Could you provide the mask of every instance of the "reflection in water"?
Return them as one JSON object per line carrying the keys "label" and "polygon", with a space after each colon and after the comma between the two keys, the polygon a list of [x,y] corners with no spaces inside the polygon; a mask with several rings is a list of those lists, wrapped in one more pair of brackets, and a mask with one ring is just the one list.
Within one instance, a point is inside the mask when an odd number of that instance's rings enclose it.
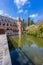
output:
{"label": "reflection in water", "polygon": [[[41,65],[43,62],[43,49],[41,48],[37,48],[39,47],[35,44],[32,44],[30,47],[26,44],[25,44],[22,49],[23,52],[30,58],[31,58],[32,61],[37,65]],[[41,51],[41,49],[42,49],[42,50]]]}
{"label": "reflection in water", "polygon": [[[24,43],[22,43],[23,45],[22,50],[33,62],[37,65],[42,65],[43,63],[43,48],[39,47],[36,42],[32,39],[30,39],[26,37],[26,41],[25,39]],[[21,42],[20,44],[21,40],[21,37],[19,37],[19,44],[21,47]]]}
{"label": "reflection in water", "polygon": [[18,46],[19,47],[21,47],[21,35],[19,35]]}
{"label": "reflection in water", "polygon": [[38,46],[34,43],[30,46],[32,47],[35,48],[33,47],[38,48]]}
{"label": "reflection in water", "polygon": [[[17,42],[18,45],[18,48],[16,48],[18,53],[19,53],[19,59],[17,60],[22,61],[22,60],[26,62],[27,60],[24,60],[24,59],[27,59],[30,58],[32,60],[32,62],[34,62],[35,65],[43,65],[43,39],[37,38],[36,37],[31,37],[31,36],[22,36],[21,35],[18,37],[17,38],[16,37],[13,37],[14,40],[15,40],[15,42]],[[17,42],[17,39],[18,39],[18,42]],[[28,63],[27,65],[29,65]],[[24,65],[26,65],[24,64]],[[15,39],[16,38],[16,39]],[[21,49],[20,49],[21,48]],[[19,49],[19,50],[18,50]],[[20,50],[20,51],[19,51]],[[26,58],[25,57],[26,57]],[[29,61],[28,62],[29,62]]]}

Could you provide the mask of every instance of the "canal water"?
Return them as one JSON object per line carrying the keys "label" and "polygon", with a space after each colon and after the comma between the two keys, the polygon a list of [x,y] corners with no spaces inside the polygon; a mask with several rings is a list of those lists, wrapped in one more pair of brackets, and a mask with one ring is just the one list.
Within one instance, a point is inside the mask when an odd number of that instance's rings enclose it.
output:
{"label": "canal water", "polygon": [[[23,35],[25,36],[11,36],[11,40],[13,40],[15,41],[14,42],[18,43],[15,45],[15,43],[13,43],[15,47],[17,45],[16,49],[11,51],[10,53],[11,55],[11,61],[12,59],[16,61],[15,62],[17,62],[16,64],[15,65],[17,65],[17,64],[18,63],[18,65],[38,65],[43,65],[43,39],[41,38],[39,38],[31,36]],[[12,57],[13,55],[13,59]],[[14,64],[14,61],[13,64],[14,65]],[[12,41],[12,42],[13,42],[13,41]]]}

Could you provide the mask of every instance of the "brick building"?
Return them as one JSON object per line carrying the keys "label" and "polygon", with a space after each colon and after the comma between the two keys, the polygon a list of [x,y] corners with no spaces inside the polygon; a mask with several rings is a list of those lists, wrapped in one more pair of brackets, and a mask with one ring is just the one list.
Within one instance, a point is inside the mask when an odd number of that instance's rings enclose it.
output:
{"label": "brick building", "polygon": [[22,30],[21,32],[21,20],[20,19],[18,20],[14,20],[14,19],[3,16],[0,15],[0,32],[3,32],[5,31],[2,31],[2,29],[6,31],[5,32],[7,35],[12,35],[21,34]]}

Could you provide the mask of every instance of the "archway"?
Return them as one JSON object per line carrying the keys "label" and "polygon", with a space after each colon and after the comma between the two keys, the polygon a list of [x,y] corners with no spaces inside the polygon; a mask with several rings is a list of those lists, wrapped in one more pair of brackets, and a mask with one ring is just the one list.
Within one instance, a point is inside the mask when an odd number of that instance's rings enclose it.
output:
{"label": "archway", "polygon": [[5,30],[4,29],[0,29],[0,34],[5,34]]}

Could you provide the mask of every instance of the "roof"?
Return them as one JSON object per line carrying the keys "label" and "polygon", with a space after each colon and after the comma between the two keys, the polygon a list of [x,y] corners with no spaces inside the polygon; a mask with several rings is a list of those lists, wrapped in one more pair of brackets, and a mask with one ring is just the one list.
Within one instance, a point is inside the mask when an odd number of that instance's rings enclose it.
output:
{"label": "roof", "polygon": [[16,23],[18,20],[13,19],[5,16],[1,16],[0,14],[0,20],[4,19],[2,20],[8,22],[12,22]]}

